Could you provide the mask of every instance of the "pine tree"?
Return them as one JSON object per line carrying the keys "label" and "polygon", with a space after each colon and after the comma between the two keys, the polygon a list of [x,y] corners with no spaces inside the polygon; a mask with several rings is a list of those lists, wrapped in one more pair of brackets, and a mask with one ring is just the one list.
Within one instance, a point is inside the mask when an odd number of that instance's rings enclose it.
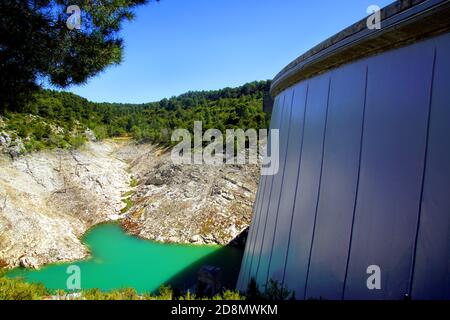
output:
{"label": "pine tree", "polygon": [[[137,6],[145,3],[149,0],[119,0],[115,1],[99,0],[1,0],[0,8],[0,109],[17,109],[22,106],[39,86],[39,82],[46,81],[58,87],[66,87],[73,84],[81,84],[111,64],[121,63],[123,50],[123,42],[118,33],[124,21],[133,19],[133,10]],[[79,13],[80,21],[79,28],[69,28],[67,24],[68,19],[73,18],[74,11],[67,12],[68,6],[75,6],[80,9]]]}

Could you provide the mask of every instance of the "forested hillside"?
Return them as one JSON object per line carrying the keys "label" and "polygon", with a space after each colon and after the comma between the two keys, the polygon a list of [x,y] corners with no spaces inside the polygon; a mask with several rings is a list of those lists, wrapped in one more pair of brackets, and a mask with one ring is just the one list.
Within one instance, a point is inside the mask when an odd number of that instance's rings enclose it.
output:
{"label": "forested hillside", "polygon": [[[266,126],[267,118],[262,111],[263,92],[269,89],[269,81],[249,83],[235,89],[229,88],[215,91],[191,92],[158,102],[139,104],[93,103],[72,93],[41,89],[42,80],[60,89],[73,85],[82,84],[108,66],[121,63],[123,54],[123,40],[120,35],[122,24],[133,19],[135,9],[146,3],[153,5],[156,1],[140,0],[103,1],[94,3],[78,0],[70,2],[29,0],[31,1],[0,1],[1,22],[0,28],[0,147],[14,157],[25,152],[56,147],[65,148],[78,146],[93,135],[86,129],[91,129],[97,138],[131,135],[138,141],[169,144],[172,130],[176,128],[192,129],[194,120],[203,120],[203,129],[216,128],[222,130],[229,128],[261,128]],[[69,14],[66,8],[70,5],[77,5],[83,9],[82,28],[69,27]]]}
{"label": "forested hillside", "polygon": [[262,100],[264,92],[268,92],[270,81],[261,81],[246,84],[240,87],[211,91],[189,92],[172,98],[150,103],[140,104],[94,103],[72,93],[49,90],[40,90],[22,106],[20,112],[4,111],[0,121],[0,133],[7,134],[11,144],[22,144],[24,150],[31,151],[56,147],[64,148],[80,146],[86,139],[85,132],[88,128],[92,130],[98,139],[119,136],[131,136],[139,142],[146,142],[170,144],[171,130],[178,128],[185,128],[192,131],[194,121],[202,121],[204,130],[211,128],[217,128],[223,132],[230,128],[255,129],[266,128],[268,121],[268,117],[262,110]]}

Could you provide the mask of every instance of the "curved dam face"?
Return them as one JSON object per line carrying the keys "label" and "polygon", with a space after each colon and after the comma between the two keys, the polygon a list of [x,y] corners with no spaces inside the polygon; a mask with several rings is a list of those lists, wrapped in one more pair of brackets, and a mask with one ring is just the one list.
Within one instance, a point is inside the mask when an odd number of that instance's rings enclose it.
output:
{"label": "curved dam face", "polygon": [[272,90],[275,100],[271,123],[271,129],[279,129],[279,171],[274,175],[261,177],[251,225],[237,287],[244,292],[253,277],[262,291],[271,278],[295,294],[296,299],[450,299],[450,66],[449,1],[400,1],[382,10],[382,30],[369,30],[360,22],[316,47],[289,65],[274,79]]}

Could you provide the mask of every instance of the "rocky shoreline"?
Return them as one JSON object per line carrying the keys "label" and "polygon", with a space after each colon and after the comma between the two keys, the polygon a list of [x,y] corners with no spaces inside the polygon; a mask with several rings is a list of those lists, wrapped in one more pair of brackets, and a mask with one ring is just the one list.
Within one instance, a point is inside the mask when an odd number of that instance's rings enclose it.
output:
{"label": "rocky shoreline", "polygon": [[244,234],[251,220],[251,213],[259,176],[258,165],[233,165],[215,166],[173,165],[168,150],[152,145],[138,145],[127,139],[117,139],[99,142],[92,141],[78,150],[62,150],[44,151],[14,158],[4,155],[0,159],[0,264],[9,268],[19,266],[37,268],[48,263],[78,260],[88,257],[90,252],[79,240],[87,230],[100,223],[119,220],[126,231],[141,238],[164,242],[203,244],[228,244]]}

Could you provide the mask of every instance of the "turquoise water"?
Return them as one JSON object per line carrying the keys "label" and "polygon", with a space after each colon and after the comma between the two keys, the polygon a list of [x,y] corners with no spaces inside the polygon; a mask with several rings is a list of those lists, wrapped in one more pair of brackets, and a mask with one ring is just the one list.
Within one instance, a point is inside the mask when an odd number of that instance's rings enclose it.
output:
{"label": "turquoise water", "polygon": [[140,239],[126,234],[118,224],[104,224],[95,227],[87,233],[83,239],[84,243],[90,248],[92,255],[90,259],[71,263],[49,265],[39,270],[17,268],[8,273],[8,277],[23,277],[26,281],[35,282],[42,282],[48,289],[65,289],[67,280],[70,275],[66,273],[68,265],[76,265],[80,267],[82,289],[97,288],[105,290],[134,287],[138,292],[155,292],[163,283],[182,289],[187,289],[196,283],[196,272],[203,265],[212,265],[221,267],[223,276],[223,284],[229,288],[234,288],[239,271],[243,250],[232,247],[165,244]]}

